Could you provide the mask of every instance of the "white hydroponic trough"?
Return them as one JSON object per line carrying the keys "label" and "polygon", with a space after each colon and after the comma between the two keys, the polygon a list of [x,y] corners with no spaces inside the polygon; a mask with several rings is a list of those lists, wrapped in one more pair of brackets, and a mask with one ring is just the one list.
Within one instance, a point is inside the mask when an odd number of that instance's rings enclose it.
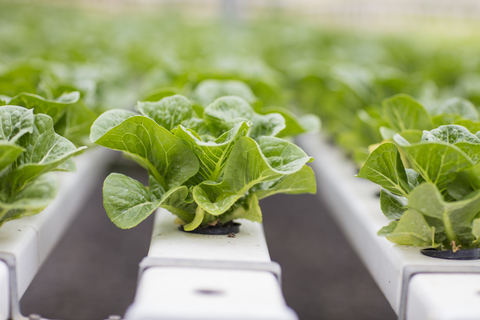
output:
{"label": "white hydroponic trough", "polygon": [[323,135],[304,135],[297,142],[315,161],[311,164],[317,176],[318,193],[330,208],[335,219],[371,274],[400,319],[417,320],[469,320],[480,319],[480,260],[466,261],[436,259],[422,255],[419,248],[395,245],[383,237],[377,236],[377,231],[390,222],[382,213],[378,196],[380,187],[366,180],[354,177],[357,172],[356,166],[340,149],[329,144]]}
{"label": "white hydroponic trough", "polygon": [[141,263],[139,281],[134,302],[129,308],[125,316],[126,320],[257,320],[298,320],[296,314],[286,305],[281,289],[280,269],[279,265],[271,261],[266,243],[262,224],[242,220],[239,233],[233,238],[223,235],[203,235],[187,233],[178,230],[178,225],[174,223],[175,216],[164,209],[159,209],[156,213],[152,239],[148,255]]}
{"label": "white hydroponic trough", "polygon": [[0,237],[0,255],[8,261],[0,261],[0,319],[22,319],[19,307],[19,301],[25,292],[43,263],[60,239],[82,206],[89,195],[93,186],[98,180],[109,161],[111,153],[107,150],[100,148],[93,148],[74,158],[77,169],[76,173],[58,172],[58,192],[55,199],[40,213],[36,215],[6,222],[1,228]]}

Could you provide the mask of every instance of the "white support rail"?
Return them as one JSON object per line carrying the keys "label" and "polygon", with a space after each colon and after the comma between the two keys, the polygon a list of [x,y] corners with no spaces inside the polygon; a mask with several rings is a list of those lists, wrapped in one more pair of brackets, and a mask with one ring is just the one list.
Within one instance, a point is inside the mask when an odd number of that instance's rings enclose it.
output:
{"label": "white support rail", "polygon": [[280,269],[276,263],[271,262],[262,225],[248,221],[241,221],[240,232],[233,238],[223,235],[217,236],[186,233],[178,230],[178,226],[174,222],[174,215],[161,208],[156,214],[152,240],[148,256],[142,261],[138,287],[134,302],[127,311],[124,319],[131,320],[194,320],[298,320],[296,314],[285,304],[280,285]]}
{"label": "white support rail", "polygon": [[[111,153],[101,148],[94,148],[74,158],[78,170],[74,173],[58,173],[59,187],[56,197],[45,210],[36,215],[6,222],[0,229],[0,252],[7,255],[14,256],[15,264],[17,291],[17,298],[20,299],[30,284],[40,267],[62,236],[82,206],[92,187],[107,165]],[[6,268],[5,262],[0,261],[0,319],[15,318],[20,318],[19,310],[10,310],[11,303],[18,305],[18,301],[10,301],[12,292],[8,289],[11,275]],[[18,314],[9,315],[14,312]]]}
{"label": "white support rail", "polygon": [[[437,304],[432,304],[427,296],[419,293],[424,292],[437,291],[449,292],[448,284],[437,283],[435,288],[431,282],[411,279],[421,279],[428,274],[437,274],[444,273],[461,275],[465,281],[474,283],[480,273],[480,260],[471,261],[443,260],[423,256],[418,248],[406,246],[399,246],[376,234],[379,229],[390,222],[382,213],[378,196],[379,190],[378,186],[366,180],[354,177],[357,172],[356,166],[345,155],[340,149],[329,144],[322,135],[305,135],[298,139],[298,143],[304,149],[306,153],[316,158],[312,165],[317,177],[318,193],[328,204],[334,217],[393,308],[400,319],[428,319],[420,317],[416,312],[423,312],[429,315],[428,320],[480,319],[480,313],[478,308],[471,308],[468,304],[475,298],[480,303],[479,295],[480,285],[477,286],[477,296],[468,290],[455,292],[459,295],[454,303],[445,303],[442,307],[443,313],[436,312]],[[457,311],[459,315],[462,310],[469,310],[469,317],[459,318],[454,316]],[[415,299],[410,298],[414,295]]]}

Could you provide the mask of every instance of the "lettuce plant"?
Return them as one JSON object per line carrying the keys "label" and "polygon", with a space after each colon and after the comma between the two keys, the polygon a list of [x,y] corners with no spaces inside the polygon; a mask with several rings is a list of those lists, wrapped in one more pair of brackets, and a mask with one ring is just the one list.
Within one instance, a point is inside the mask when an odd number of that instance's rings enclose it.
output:
{"label": "lettuce plant", "polygon": [[50,171],[75,171],[75,164],[70,158],[83,150],[83,148],[76,148],[74,144],[65,138],[55,133],[52,118],[44,114],[34,114],[32,110],[17,106],[0,106],[0,225],[7,221],[38,213],[43,210],[54,197],[56,192],[56,180]]}
{"label": "lettuce plant", "polygon": [[392,129],[401,133],[394,133],[392,140],[381,144],[372,152],[359,172],[358,176],[369,180],[381,186],[380,201],[382,211],[387,218],[393,220],[389,225],[381,229],[378,234],[386,237],[392,242],[403,245],[438,247],[455,250],[480,247],[480,182],[478,178],[480,171],[480,138],[461,125],[442,125],[435,129],[420,131],[415,128],[432,126],[431,122],[425,121],[427,114],[422,114],[418,105],[411,105],[407,110],[403,104],[394,112],[389,113],[389,119]]}
{"label": "lettuce plant", "polygon": [[138,113],[122,110],[110,110],[101,115],[92,126],[90,139],[95,143],[108,148],[124,152],[127,157],[137,162],[148,171],[149,179],[148,187],[125,175],[113,173],[106,178],[103,189],[104,207],[112,222],[121,228],[132,228],[149,216],[158,207],[166,208],[183,221],[185,230],[190,231],[198,227],[226,223],[235,219],[244,219],[261,222],[262,218],[258,200],[277,193],[297,194],[317,191],[313,171],[305,164],[313,160],[294,144],[275,136],[287,127],[284,117],[278,113],[260,114],[255,112],[248,102],[239,97],[229,96],[219,98],[205,108],[194,105],[186,98],[180,95],[173,95],[156,102],[138,102]]}

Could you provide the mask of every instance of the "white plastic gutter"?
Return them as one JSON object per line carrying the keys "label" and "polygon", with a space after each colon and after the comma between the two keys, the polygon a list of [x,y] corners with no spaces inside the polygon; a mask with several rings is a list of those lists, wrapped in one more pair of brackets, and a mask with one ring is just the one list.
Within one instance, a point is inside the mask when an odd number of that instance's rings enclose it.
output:
{"label": "white plastic gutter", "polygon": [[[419,248],[395,245],[383,237],[377,236],[377,231],[390,222],[382,213],[378,196],[380,187],[366,180],[354,177],[357,172],[356,166],[340,149],[327,143],[326,138],[321,135],[304,135],[297,141],[307,154],[316,158],[312,165],[316,175],[319,195],[328,205],[335,219],[397,314],[399,319],[460,320],[480,319],[480,282],[480,260],[466,261],[436,259],[422,255]],[[457,284],[447,281],[453,274],[463,281]],[[477,289],[461,290],[462,283],[469,283]],[[434,303],[432,297],[424,293],[436,293],[435,297],[445,295]],[[472,301],[476,301],[475,307],[471,306]],[[432,274],[437,280],[433,281]],[[450,303],[445,302],[452,298]]]}
{"label": "white plastic gutter", "polygon": [[175,216],[166,210],[160,209],[156,213],[152,239],[148,255],[141,263],[139,281],[134,302],[127,311],[124,319],[131,320],[235,320],[298,320],[296,315],[286,304],[280,287],[280,266],[271,261],[266,243],[262,225],[241,219],[240,232],[233,238],[223,235],[218,236],[193,234],[180,231],[174,222]]}
{"label": "white plastic gutter", "polygon": [[[59,185],[58,192],[55,199],[40,213],[36,215],[6,222],[0,229],[0,255],[4,255],[11,260],[10,266],[14,269],[11,273],[7,269],[7,265],[4,261],[0,261],[0,319],[21,319],[17,301],[11,301],[12,291],[16,291],[17,300],[22,297],[44,261],[63,235],[91,192],[94,183],[99,183],[98,179],[105,169],[111,153],[102,148],[94,148],[74,158],[77,168],[75,173],[58,172]],[[12,273],[16,273],[15,281],[11,282]],[[9,287],[13,282],[17,284],[16,288]]]}

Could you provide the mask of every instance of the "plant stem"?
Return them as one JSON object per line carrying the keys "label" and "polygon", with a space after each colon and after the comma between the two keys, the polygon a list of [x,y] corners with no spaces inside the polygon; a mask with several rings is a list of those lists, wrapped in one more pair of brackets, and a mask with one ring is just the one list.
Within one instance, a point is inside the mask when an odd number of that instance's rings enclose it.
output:
{"label": "plant stem", "polygon": [[8,213],[9,209],[5,207],[1,208],[3,207],[0,207],[0,224],[6,214]]}
{"label": "plant stem", "polygon": [[445,210],[443,214],[443,220],[448,241],[448,244],[452,243],[453,240],[456,244],[456,245],[460,245],[460,242],[453,228],[453,226],[447,211]]}

